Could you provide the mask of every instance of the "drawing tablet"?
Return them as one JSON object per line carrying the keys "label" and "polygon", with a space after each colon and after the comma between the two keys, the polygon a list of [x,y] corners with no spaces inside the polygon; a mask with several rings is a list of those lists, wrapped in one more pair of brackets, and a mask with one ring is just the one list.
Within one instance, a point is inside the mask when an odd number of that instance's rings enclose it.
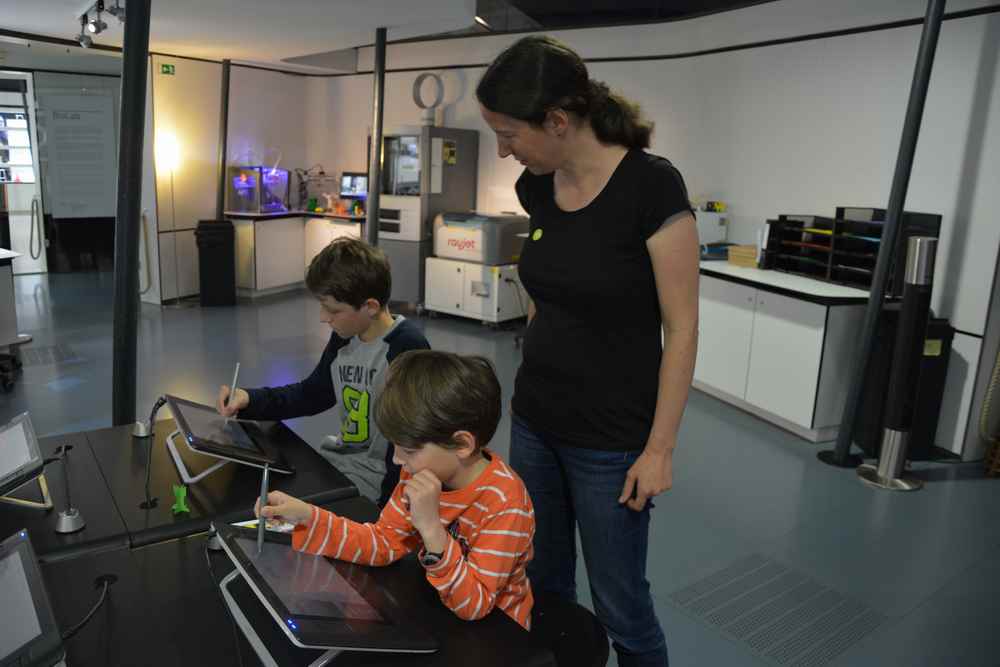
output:
{"label": "drawing tablet", "polygon": [[218,414],[215,408],[165,394],[165,399],[170,408],[178,427],[191,449],[201,453],[258,467],[268,464],[274,471],[289,474],[295,472],[278,450],[268,445],[266,436],[255,422],[243,420],[228,419]]}
{"label": "drawing tablet", "polygon": [[389,592],[377,583],[377,569],[338,561],[292,550],[288,536],[266,534],[262,552],[257,554],[256,531],[237,528],[227,525],[217,525],[216,530],[224,549],[260,601],[293,644],[303,648],[415,653],[429,653],[438,650],[437,642],[410,623]]}

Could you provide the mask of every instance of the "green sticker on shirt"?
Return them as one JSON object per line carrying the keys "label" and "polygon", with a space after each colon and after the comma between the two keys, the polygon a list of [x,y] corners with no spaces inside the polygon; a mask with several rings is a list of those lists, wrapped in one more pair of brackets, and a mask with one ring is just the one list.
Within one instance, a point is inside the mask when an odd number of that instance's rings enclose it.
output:
{"label": "green sticker on shirt", "polygon": [[541,239],[543,234],[543,230],[540,228],[536,229],[535,229],[532,235],[532,240],[537,241]]}

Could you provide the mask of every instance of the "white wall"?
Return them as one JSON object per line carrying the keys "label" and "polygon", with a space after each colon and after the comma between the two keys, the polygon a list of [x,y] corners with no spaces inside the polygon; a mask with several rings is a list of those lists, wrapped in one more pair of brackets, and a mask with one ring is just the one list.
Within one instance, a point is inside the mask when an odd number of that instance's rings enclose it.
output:
{"label": "white wall", "polygon": [[[221,64],[155,55],[151,59],[154,134],[153,139],[156,191],[160,281],[161,298],[168,299],[188,296],[198,293],[198,257],[195,245],[194,229],[201,219],[215,219],[218,176],[219,127],[221,98]],[[166,137],[174,137],[179,155],[178,165],[174,170],[166,169],[161,149],[167,142]],[[174,64],[174,74],[162,74],[162,64]]]}
{"label": "white wall", "polygon": [[[306,167],[307,137],[304,116],[307,111],[306,97],[308,79],[304,77],[237,66],[231,67],[227,146],[227,162],[232,165],[273,165],[280,159],[279,166],[289,170]],[[290,183],[293,188],[295,181],[293,176]]]}
{"label": "white wall", "polygon": [[[657,127],[652,150],[671,159],[683,173],[693,198],[721,198],[731,205],[733,240],[752,241],[759,224],[781,212],[832,214],[838,204],[886,206],[921,29],[917,26],[703,56],[664,60],[590,64],[591,73],[639,102]],[[1000,13],[946,21],[943,25],[906,207],[944,216],[933,306],[963,332],[957,339],[938,441],[956,451],[962,451],[1000,235],[994,212],[1000,209],[1000,83],[997,69]],[[840,1],[802,0],[770,3],[733,12],[674,23],[553,33],[589,58],[679,53],[921,17],[927,4],[914,0]],[[310,81],[310,97],[323,105],[325,117],[309,114],[310,158],[335,171],[363,168],[371,110],[371,76],[361,75]],[[512,186],[520,170],[514,162],[497,158],[495,138],[479,117],[473,91],[483,68],[438,70],[446,82],[445,124],[481,130],[478,209],[489,211],[517,209]],[[386,56],[389,69],[486,63],[519,35],[391,45]],[[385,123],[419,123],[419,112],[410,98],[415,72],[387,74]],[[950,2],[948,12],[984,6],[989,2]],[[359,53],[360,68],[371,68],[371,48]]]}

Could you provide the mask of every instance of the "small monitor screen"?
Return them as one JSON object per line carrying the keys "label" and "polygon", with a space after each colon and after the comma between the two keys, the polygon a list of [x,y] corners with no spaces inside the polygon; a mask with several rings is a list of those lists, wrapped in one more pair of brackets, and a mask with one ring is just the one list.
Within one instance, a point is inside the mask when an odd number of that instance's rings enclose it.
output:
{"label": "small monitor screen", "polygon": [[20,469],[32,461],[32,452],[29,446],[28,435],[23,421],[17,421],[0,431],[0,477],[4,477],[11,473]]}
{"label": "small monitor screen", "polygon": [[15,653],[42,634],[42,629],[35,606],[21,553],[17,551],[6,553],[0,560],[0,591],[3,591],[4,602],[0,607],[0,661]]}
{"label": "small monitor screen", "polygon": [[376,609],[369,604],[326,558],[298,552],[286,544],[264,541],[262,552],[258,555],[256,541],[237,536],[236,543],[292,615],[299,617],[316,617],[380,623],[386,622]]}
{"label": "small monitor screen", "polygon": [[195,437],[221,445],[231,446],[253,452],[260,452],[259,448],[250,438],[237,420],[223,417],[213,409],[185,403],[182,410],[184,419]]}
{"label": "small monitor screen", "polygon": [[368,176],[364,173],[350,173],[346,172],[342,174],[340,193],[340,197],[349,197],[362,198],[367,197],[368,189]]}

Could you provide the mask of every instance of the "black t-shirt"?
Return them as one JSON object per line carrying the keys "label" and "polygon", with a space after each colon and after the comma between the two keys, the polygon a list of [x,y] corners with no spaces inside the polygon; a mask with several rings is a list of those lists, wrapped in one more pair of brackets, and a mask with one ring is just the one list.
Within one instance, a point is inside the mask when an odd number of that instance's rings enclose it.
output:
{"label": "black t-shirt", "polygon": [[516,192],[531,218],[530,231],[519,262],[519,277],[536,306],[536,314],[525,334],[522,365],[517,373],[512,411],[535,430],[563,444],[594,449],[630,451],[645,447],[655,412],[662,347],[661,316],[652,266],[646,242],[670,216],[691,210],[682,176],[668,160],[639,150],[629,150],[604,188],[590,204],[574,213],[560,210],[555,201],[552,174],[537,176],[525,171],[517,181]]}

